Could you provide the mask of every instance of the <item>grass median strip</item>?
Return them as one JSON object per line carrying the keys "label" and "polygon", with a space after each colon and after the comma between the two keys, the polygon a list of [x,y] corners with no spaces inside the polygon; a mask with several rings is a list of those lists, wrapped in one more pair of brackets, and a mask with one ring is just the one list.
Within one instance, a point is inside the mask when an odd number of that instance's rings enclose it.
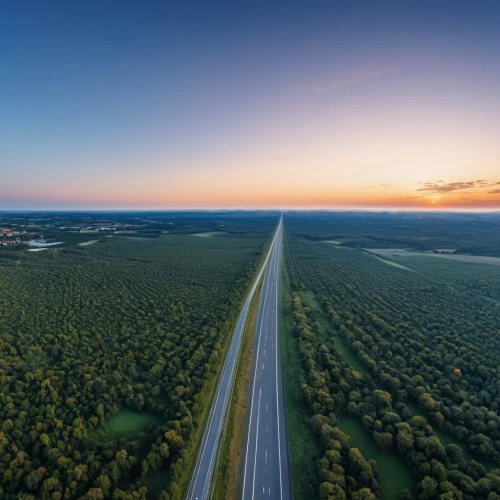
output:
{"label": "grass median strip", "polygon": [[238,364],[226,429],[214,491],[214,500],[235,500],[239,499],[240,484],[248,417],[248,389],[251,375],[253,347],[263,280],[263,277],[252,300],[242,341],[241,351]]}

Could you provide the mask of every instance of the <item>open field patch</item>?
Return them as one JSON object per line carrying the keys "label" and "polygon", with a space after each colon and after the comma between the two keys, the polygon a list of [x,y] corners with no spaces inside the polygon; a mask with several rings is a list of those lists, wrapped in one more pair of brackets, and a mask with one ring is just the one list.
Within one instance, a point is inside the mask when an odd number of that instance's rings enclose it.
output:
{"label": "open field patch", "polygon": [[446,259],[454,260],[467,263],[486,264],[500,266],[500,258],[496,257],[469,255],[445,253],[440,253],[416,251],[408,249],[382,249],[366,248],[365,251],[375,254],[387,257],[426,257]]}
{"label": "open field patch", "polygon": [[378,260],[384,263],[398,268],[407,270],[411,270],[411,269],[398,263],[391,260],[389,260],[383,259],[375,255],[374,257]]}
{"label": "open field patch", "polygon": [[225,231],[210,231],[212,232],[196,233],[192,234],[192,236],[203,237],[209,237],[220,236],[228,233],[224,232]]}
{"label": "open field patch", "polygon": [[367,460],[375,460],[377,464],[377,468],[379,472],[380,497],[385,500],[399,500],[401,497],[401,491],[405,489],[411,491],[415,489],[415,481],[408,469],[393,451],[384,451],[377,447],[370,434],[363,426],[359,420],[351,416],[343,416],[340,420],[339,427],[349,438],[351,446],[358,448]]}
{"label": "open field patch", "polygon": [[154,415],[144,411],[140,412],[124,408],[119,411],[118,414],[88,434],[90,438],[100,442],[113,441],[123,437],[132,438],[143,432],[159,426],[164,423],[163,419],[157,415]]}

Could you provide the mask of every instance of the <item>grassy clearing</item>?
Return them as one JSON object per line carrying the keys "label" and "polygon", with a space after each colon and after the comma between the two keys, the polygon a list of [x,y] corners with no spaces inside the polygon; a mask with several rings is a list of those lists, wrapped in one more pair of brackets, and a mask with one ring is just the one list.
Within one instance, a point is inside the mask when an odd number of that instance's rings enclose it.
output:
{"label": "grassy clearing", "polygon": [[320,301],[314,292],[310,291],[301,291],[299,292],[294,292],[294,295],[299,295],[302,303],[306,307],[312,308],[318,311],[322,310],[322,305]]}
{"label": "grassy clearing", "polygon": [[418,251],[399,249],[371,249],[367,248],[365,251],[387,257],[428,257],[445,259],[458,261],[466,263],[487,264],[500,266],[500,258],[496,257],[469,255],[445,253],[435,253],[428,251],[424,252]]}
{"label": "grassy clearing", "polygon": [[377,256],[375,256],[376,259],[382,262],[387,264],[398,268],[407,270],[411,271],[411,269],[396,262],[389,260],[384,259]]}
{"label": "grassy clearing", "polygon": [[122,437],[126,437],[135,436],[144,431],[150,426],[158,426],[164,423],[163,419],[156,415],[151,414],[147,412],[139,412],[125,408],[119,411],[115,416],[101,426],[97,428],[89,434],[89,438],[100,442],[113,441]]}
{"label": "grassy clearing", "polygon": [[365,429],[359,420],[351,416],[345,416],[341,418],[339,427],[349,438],[350,444],[359,449],[364,457],[368,460],[376,460],[379,474],[378,479],[381,497],[384,500],[396,500],[400,498],[401,492],[404,488],[410,491],[415,491],[415,481],[401,459],[393,452],[387,452],[380,450],[372,439],[369,432]]}
{"label": "grassy clearing", "polygon": [[317,472],[316,462],[321,457],[322,452],[313,433],[308,411],[302,399],[300,378],[303,373],[302,365],[299,354],[298,344],[294,334],[292,318],[292,294],[285,261],[284,269],[281,282],[281,305],[282,309],[280,329],[284,389],[287,418],[287,426],[294,497],[299,500],[317,498],[318,484],[316,484]]}
{"label": "grassy clearing", "polygon": [[252,300],[246,325],[242,340],[242,344],[231,401],[219,465],[213,496],[214,500],[237,500],[239,497],[241,474],[243,463],[243,455],[248,419],[249,384],[251,378],[252,358],[254,339],[257,323],[260,298],[262,287],[262,280]]}
{"label": "grassy clearing", "polygon": [[193,233],[192,236],[203,237],[207,237],[218,236],[227,234],[226,232],[220,231],[210,231],[212,232],[197,233]]}

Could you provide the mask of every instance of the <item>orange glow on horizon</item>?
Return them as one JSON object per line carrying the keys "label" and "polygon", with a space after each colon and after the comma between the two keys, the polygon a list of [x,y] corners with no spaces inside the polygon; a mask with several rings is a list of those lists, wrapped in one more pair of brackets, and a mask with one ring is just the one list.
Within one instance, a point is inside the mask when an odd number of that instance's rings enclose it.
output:
{"label": "orange glow on horizon", "polygon": [[319,189],[312,186],[286,186],[285,190],[272,183],[260,186],[247,183],[245,189],[236,189],[236,186],[221,181],[218,186],[216,182],[209,185],[203,183],[193,183],[186,189],[170,189],[160,184],[130,187],[125,184],[115,186],[113,190],[97,186],[92,191],[92,196],[83,196],[76,187],[62,191],[54,189],[47,191],[24,189],[20,195],[27,200],[34,200],[45,205],[52,203],[59,206],[96,208],[145,209],[199,208],[216,209],[246,208],[253,209],[266,208],[327,209],[369,209],[454,210],[500,210],[500,194],[490,193],[483,189],[442,193],[422,193],[413,188],[392,186],[388,187],[381,186],[365,189],[352,187],[347,189],[323,187]]}

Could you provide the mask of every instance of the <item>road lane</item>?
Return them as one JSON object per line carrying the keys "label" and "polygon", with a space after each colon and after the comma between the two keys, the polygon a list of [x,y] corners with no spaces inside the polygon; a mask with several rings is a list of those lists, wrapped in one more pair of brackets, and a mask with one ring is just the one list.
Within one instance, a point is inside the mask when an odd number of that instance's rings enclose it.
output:
{"label": "road lane", "polygon": [[232,387],[244,329],[251,301],[262,275],[267,268],[279,239],[281,224],[281,220],[270,249],[263,265],[246,299],[239,316],[232,339],[221,373],[216,393],[204,432],[193,474],[188,489],[187,500],[207,500],[210,496],[214,472],[216,468],[218,455],[230,400]]}
{"label": "road lane", "polygon": [[265,275],[259,310],[253,357],[249,420],[244,462],[242,494],[243,500],[265,499],[276,500],[288,500],[292,498],[291,479],[290,475],[281,364],[281,356],[279,336],[279,292],[281,263],[282,225],[280,220],[276,243],[273,248],[268,267]]}

